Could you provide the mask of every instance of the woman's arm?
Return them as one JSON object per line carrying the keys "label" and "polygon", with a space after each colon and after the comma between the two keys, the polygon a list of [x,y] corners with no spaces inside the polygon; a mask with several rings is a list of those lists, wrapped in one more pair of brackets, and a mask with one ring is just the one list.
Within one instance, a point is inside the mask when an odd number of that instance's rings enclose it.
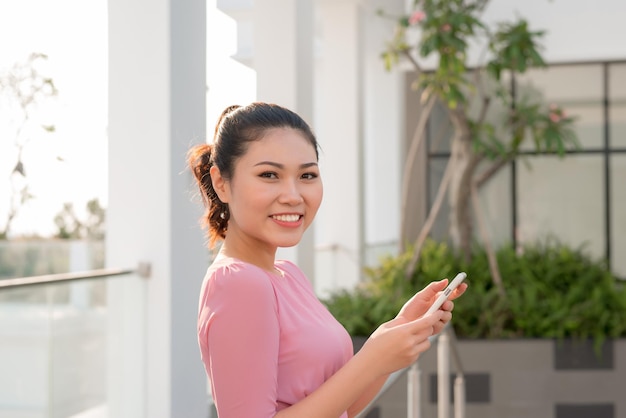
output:
{"label": "woman's arm", "polygon": [[244,267],[230,271],[225,268],[215,272],[210,285],[210,289],[202,303],[200,326],[201,346],[206,347],[203,351],[203,361],[211,379],[213,395],[219,417],[230,418],[246,417],[267,418],[275,415],[277,407],[277,383],[279,340],[279,329],[274,292],[270,283],[257,277]]}
{"label": "woman's arm", "polygon": [[311,394],[297,403],[277,413],[275,418],[336,418],[353,406],[361,404],[359,400],[392,372],[406,367],[414,362],[420,354],[428,349],[430,345],[428,338],[433,333],[435,324],[440,321],[443,311],[438,311],[429,316],[408,322],[397,318],[382,325],[375,331],[358,353],[329,379]]}
{"label": "woman's arm", "polygon": [[[417,317],[425,312],[432,302],[447,285],[447,280],[433,282],[408,301],[398,315],[408,321],[412,317]],[[381,389],[389,376],[385,375],[380,378],[370,385],[362,395],[348,410],[349,417],[354,417],[366,407],[371,402]],[[463,287],[454,292],[450,297],[450,300],[446,302],[441,306],[440,310],[444,312],[439,322],[434,325],[434,334],[438,334],[452,318],[452,311],[455,305],[451,300],[458,298],[468,288],[466,283]]]}
{"label": "woman's arm", "polygon": [[355,417],[359,413],[371,402],[381,389],[388,378],[390,374],[386,374],[375,381],[368,387],[355,403],[352,404],[347,410],[349,418]]}

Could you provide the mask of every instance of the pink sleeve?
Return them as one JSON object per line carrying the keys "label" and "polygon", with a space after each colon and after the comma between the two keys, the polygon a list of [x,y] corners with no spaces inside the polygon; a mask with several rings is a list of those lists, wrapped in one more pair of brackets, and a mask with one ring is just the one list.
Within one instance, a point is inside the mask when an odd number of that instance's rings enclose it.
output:
{"label": "pink sleeve", "polygon": [[208,330],[209,362],[213,394],[219,418],[237,418],[244,417],[257,418],[274,417],[277,409],[277,380],[279,337],[279,328],[275,293],[269,280],[254,274],[244,268],[229,271],[225,275],[223,268],[216,271],[212,288],[207,300],[211,311]]}

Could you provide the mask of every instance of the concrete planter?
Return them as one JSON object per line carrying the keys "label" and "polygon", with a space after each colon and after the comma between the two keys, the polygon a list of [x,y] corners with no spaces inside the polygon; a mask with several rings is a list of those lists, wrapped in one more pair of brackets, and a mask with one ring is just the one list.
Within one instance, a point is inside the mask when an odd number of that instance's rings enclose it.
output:
{"label": "concrete planter", "polygon": [[[460,340],[458,346],[466,378],[466,418],[626,418],[626,339],[606,341],[597,356],[591,342],[556,341],[547,339],[521,339],[517,340]],[[420,360],[421,380],[422,417],[437,417],[436,350],[434,345]],[[406,418],[406,379],[402,378],[377,402],[377,408],[368,417],[391,418]]]}

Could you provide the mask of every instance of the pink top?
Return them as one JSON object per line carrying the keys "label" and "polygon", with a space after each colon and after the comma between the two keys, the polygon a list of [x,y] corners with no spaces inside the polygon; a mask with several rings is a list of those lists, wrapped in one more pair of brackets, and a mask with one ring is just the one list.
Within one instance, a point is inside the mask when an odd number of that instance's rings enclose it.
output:
{"label": "pink top", "polygon": [[[224,257],[216,260],[209,268],[203,283],[199,302],[198,333],[201,357],[210,380],[213,397],[220,418],[271,418],[279,411],[301,400],[311,393],[346,363],[352,356],[352,344],[349,335],[317,298],[309,282],[299,268],[287,261],[277,261],[276,266],[285,275],[272,274],[256,266],[233,258]],[[348,417],[345,411],[340,418]]]}

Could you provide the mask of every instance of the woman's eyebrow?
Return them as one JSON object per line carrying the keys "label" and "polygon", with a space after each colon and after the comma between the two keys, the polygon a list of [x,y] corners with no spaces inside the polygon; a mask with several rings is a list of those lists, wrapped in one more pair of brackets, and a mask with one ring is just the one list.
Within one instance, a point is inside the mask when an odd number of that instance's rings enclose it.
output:
{"label": "woman's eyebrow", "polygon": [[[262,161],[257,163],[253,166],[268,165],[273,166],[280,169],[284,169],[284,165],[276,162],[270,161]],[[307,168],[315,166],[319,166],[317,162],[308,162],[310,163],[305,163],[300,165],[300,168]]]}

